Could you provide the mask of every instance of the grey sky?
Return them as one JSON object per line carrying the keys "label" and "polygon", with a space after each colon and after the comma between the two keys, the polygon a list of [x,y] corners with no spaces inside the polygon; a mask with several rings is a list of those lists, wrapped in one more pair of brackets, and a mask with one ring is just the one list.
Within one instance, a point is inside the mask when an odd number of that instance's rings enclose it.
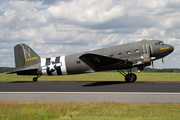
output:
{"label": "grey sky", "polygon": [[145,39],[155,39],[162,40],[166,43],[174,46],[175,50],[172,54],[165,58],[165,64],[162,65],[160,60],[154,63],[156,68],[180,68],[180,29],[180,1],[176,0],[153,0],[149,1],[143,0],[102,0],[53,0],[12,0],[1,0],[0,5],[0,66],[9,66],[14,67],[14,58],[13,47],[19,43],[26,43],[42,57],[48,57],[57,56],[65,54],[70,54],[112,46],[127,43],[138,41]]}

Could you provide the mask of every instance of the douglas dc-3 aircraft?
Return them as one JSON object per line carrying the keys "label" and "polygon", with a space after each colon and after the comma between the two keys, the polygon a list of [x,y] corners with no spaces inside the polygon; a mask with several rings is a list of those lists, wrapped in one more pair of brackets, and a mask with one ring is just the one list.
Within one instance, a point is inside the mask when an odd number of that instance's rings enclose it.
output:
{"label": "douglas dc-3 aircraft", "polygon": [[[170,45],[164,44],[163,41],[157,40],[142,40],[142,41],[131,43],[100,49],[81,53],[63,56],[54,57],[48,58],[42,58],[35,53],[28,45],[24,44],[17,44],[14,48],[15,58],[15,62],[16,68],[10,73],[17,73],[17,75],[38,75],[32,79],[35,83],[41,75],[66,75],[77,74],[97,72],[101,71],[116,70],[124,76],[127,83],[135,82],[137,78],[135,74],[131,72],[132,67],[136,67],[140,70],[143,70],[147,66],[152,64],[154,69],[153,61],[164,57],[171,53],[174,49],[174,47]],[[122,72],[126,69],[128,73]]]}

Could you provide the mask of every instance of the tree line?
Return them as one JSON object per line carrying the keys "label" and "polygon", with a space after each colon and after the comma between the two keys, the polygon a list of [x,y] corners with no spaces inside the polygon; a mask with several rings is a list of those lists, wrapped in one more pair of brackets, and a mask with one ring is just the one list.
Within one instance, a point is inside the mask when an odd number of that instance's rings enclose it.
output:
{"label": "tree line", "polygon": [[8,67],[0,67],[0,73],[8,72],[12,72],[14,68]]}
{"label": "tree line", "polygon": [[[165,73],[180,73],[180,69],[178,68],[167,68],[159,69],[153,68],[155,69],[147,67],[142,71],[145,72],[155,72],[162,73],[160,72]],[[138,72],[138,69],[134,68],[133,71],[134,72]]]}

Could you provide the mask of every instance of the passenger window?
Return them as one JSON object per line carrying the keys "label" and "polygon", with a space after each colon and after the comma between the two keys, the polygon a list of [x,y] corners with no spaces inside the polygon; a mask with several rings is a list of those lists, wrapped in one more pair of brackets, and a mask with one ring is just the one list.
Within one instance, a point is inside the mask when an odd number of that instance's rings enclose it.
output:
{"label": "passenger window", "polygon": [[155,46],[158,46],[158,43],[155,43]]}
{"label": "passenger window", "polygon": [[129,51],[127,51],[128,56],[130,54],[132,53]]}
{"label": "passenger window", "polygon": [[122,54],[123,53],[118,53],[118,56],[121,56]]}
{"label": "passenger window", "polygon": [[111,54],[110,57],[113,57],[113,54]]}
{"label": "passenger window", "polygon": [[77,61],[77,64],[80,64],[81,62],[82,61]]}
{"label": "passenger window", "polygon": [[139,49],[136,49],[135,52],[138,53],[139,51]]}

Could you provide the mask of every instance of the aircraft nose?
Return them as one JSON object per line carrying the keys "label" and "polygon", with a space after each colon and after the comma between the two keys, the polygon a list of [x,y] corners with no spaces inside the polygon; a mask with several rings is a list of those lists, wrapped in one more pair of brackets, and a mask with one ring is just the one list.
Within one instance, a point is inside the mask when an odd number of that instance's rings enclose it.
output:
{"label": "aircraft nose", "polygon": [[158,59],[162,58],[168,55],[174,51],[174,47],[172,45],[164,44],[165,45],[160,45],[160,49],[158,50],[154,50],[153,53],[154,51],[153,58],[154,56],[157,60]]}
{"label": "aircraft nose", "polygon": [[169,51],[170,53],[174,51],[174,47],[170,45],[169,46]]}

